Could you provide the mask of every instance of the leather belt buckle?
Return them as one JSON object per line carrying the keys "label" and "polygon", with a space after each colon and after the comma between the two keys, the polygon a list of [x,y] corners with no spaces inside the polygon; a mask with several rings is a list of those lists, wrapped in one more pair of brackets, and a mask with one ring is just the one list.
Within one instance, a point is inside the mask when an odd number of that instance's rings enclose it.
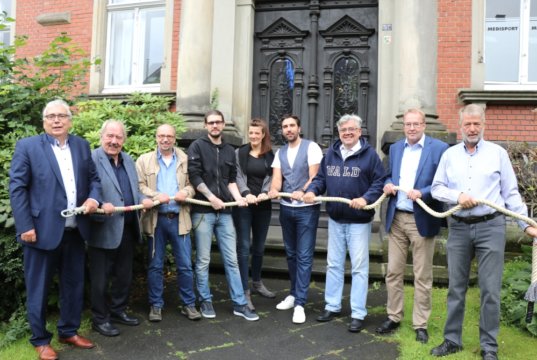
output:
{"label": "leather belt buckle", "polygon": [[475,224],[486,221],[491,220],[501,215],[501,213],[499,212],[495,212],[493,213],[481,216],[475,216],[461,217],[454,215],[452,215],[453,219],[454,219],[459,222],[462,222],[466,224]]}
{"label": "leather belt buckle", "polygon": [[159,213],[160,216],[163,216],[169,219],[173,219],[177,217],[178,215],[178,213],[171,212],[168,212],[164,213]]}

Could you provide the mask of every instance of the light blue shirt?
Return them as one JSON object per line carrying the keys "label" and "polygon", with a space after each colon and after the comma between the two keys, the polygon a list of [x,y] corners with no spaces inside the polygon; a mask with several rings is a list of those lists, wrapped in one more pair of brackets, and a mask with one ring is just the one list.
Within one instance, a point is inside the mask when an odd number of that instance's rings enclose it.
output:
{"label": "light blue shirt", "polygon": [[[421,138],[415,145],[410,145],[406,139],[405,141],[404,150],[401,163],[399,182],[400,187],[407,190],[412,190],[414,187],[416,175],[424,144],[425,137],[423,134]],[[408,198],[406,193],[402,191],[397,191],[397,199],[396,208],[400,210],[410,211],[413,212],[413,201]]]}
{"label": "light blue shirt", "polygon": [[[481,139],[477,145],[474,153],[469,153],[464,143],[460,143],[448,149],[443,155],[441,159],[431,187],[431,193],[433,198],[451,205],[456,205],[460,194],[464,192],[476,199],[485,199],[499,206],[504,207],[520,215],[527,216],[527,207],[523,202],[519,193],[517,181],[511,162],[505,149],[498,145]],[[481,216],[493,213],[495,210],[485,205],[479,205],[473,208],[461,210],[456,213],[457,216],[465,217],[470,216]],[[524,222],[518,221],[519,226],[524,229],[529,225]]]}
{"label": "light blue shirt", "polygon": [[157,175],[157,191],[160,193],[165,193],[170,197],[170,201],[168,204],[164,204],[159,207],[159,212],[170,212],[179,213],[180,205],[173,199],[179,190],[176,173],[176,163],[177,161],[175,151],[173,153],[171,161],[167,164],[159,150],[157,148],[157,157],[159,164],[159,171]]}

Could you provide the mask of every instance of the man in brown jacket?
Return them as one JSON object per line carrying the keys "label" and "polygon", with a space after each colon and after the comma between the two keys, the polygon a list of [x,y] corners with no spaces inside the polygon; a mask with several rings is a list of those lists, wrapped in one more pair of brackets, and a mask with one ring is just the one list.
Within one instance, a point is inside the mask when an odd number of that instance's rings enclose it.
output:
{"label": "man in brown jacket", "polygon": [[143,232],[149,239],[148,295],[150,306],[149,321],[162,321],[161,310],[164,306],[163,295],[163,268],[167,241],[171,244],[176,266],[179,291],[179,296],[183,304],[181,313],[191,320],[200,320],[202,315],[196,310],[191,255],[192,249],[190,235],[191,226],[190,207],[184,200],[193,197],[195,192],[188,179],[187,166],[187,156],[183,151],[175,147],[176,133],[174,127],[167,123],[158,127],[156,132],[157,150],[141,155],[136,163],[140,190],[147,197],[160,201],[161,205],[143,214],[142,219]]}

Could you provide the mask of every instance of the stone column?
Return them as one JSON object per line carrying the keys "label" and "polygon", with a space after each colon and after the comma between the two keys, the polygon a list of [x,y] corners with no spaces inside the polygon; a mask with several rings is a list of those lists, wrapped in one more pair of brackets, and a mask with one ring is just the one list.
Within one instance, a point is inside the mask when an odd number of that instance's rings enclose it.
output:
{"label": "stone column", "polygon": [[393,72],[393,82],[394,89],[392,102],[397,103],[397,113],[390,130],[384,133],[381,143],[382,150],[387,153],[389,145],[403,136],[402,127],[402,115],[405,110],[412,107],[420,108],[426,113],[427,133],[432,136],[440,138],[447,142],[456,142],[456,134],[448,134],[445,127],[438,119],[436,108],[437,70],[437,0],[424,1],[416,0],[408,0],[406,1],[393,1]]}
{"label": "stone column", "polygon": [[213,14],[214,0],[182,0],[179,42],[178,71],[177,84],[177,98],[176,109],[186,117],[188,130],[182,136],[186,141],[197,138],[203,133],[203,115],[209,108],[211,89],[211,76],[213,21]]}

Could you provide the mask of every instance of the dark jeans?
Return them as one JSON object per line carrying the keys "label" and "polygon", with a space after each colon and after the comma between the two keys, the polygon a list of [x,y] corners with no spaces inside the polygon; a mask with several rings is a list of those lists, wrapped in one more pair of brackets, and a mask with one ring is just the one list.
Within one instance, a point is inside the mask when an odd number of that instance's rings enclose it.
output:
{"label": "dark jeans", "polygon": [[[249,268],[249,262],[250,250],[252,255],[251,266],[251,275],[253,281],[260,281],[265,243],[271,218],[271,209],[261,208],[255,205],[251,205],[245,208],[237,207],[233,208],[233,218],[237,234],[237,254],[242,285],[244,290],[248,290]],[[250,244],[250,234],[251,236],[251,247]]]}
{"label": "dark jeans", "polygon": [[280,208],[280,220],[287,259],[289,274],[291,285],[290,294],[295,297],[295,305],[299,305],[304,306],[306,302],[310,283],[314,252],[316,240],[316,234],[320,211],[320,205],[315,205],[300,207],[294,207],[282,205]]}

